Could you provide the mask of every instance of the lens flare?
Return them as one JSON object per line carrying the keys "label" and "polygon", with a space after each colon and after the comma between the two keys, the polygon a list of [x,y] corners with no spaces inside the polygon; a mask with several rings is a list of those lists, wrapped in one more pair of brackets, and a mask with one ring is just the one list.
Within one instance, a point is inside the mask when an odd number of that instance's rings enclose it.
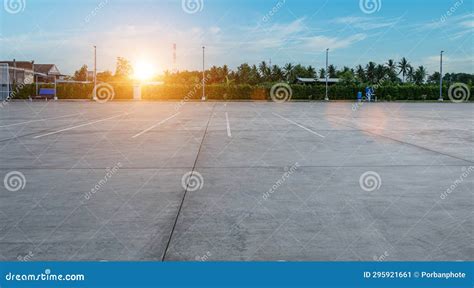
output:
{"label": "lens flare", "polygon": [[142,61],[138,61],[134,66],[134,79],[142,81],[149,80],[150,80],[156,75],[156,71],[152,64],[150,62]]}

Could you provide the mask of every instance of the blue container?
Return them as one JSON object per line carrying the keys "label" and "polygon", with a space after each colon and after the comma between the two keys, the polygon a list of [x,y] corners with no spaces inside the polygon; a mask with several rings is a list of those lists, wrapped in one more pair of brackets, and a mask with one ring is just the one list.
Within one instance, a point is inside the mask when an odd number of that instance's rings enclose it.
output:
{"label": "blue container", "polygon": [[357,99],[359,102],[362,101],[362,92],[359,91],[357,94]]}

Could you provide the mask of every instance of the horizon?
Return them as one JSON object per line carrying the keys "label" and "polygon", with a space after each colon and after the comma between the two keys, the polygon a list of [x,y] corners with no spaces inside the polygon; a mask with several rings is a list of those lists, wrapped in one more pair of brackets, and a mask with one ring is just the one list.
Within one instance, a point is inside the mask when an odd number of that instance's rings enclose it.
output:
{"label": "horizon", "polygon": [[157,75],[173,69],[173,43],[177,45],[177,70],[201,70],[202,65],[201,46],[206,45],[206,67],[227,65],[233,70],[242,63],[257,64],[263,61],[281,66],[287,63],[310,65],[318,70],[324,66],[326,48],[330,48],[329,61],[338,68],[345,66],[352,68],[360,64],[364,65],[370,61],[383,64],[389,59],[399,60],[405,56],[413,66],[424,65],[430,74],[439,70],[439,52],[444,49],[444,73],[474,73],[473,40],[474,15],[472,11],[473,1],[460,0],[447,3],[429,3],[428,7],[422,2],[382,0],[364,1],[309,1],[305,0],[255,1],[240,1],[236,3],[228,1],[204,0],[189,1],[185,0],[149,1],[84,1],[59,5],[43,5],[55,1],[38,1],[17,0],[23,7],[18,11],[10,11],[3,9],[0,30],[1,60],[34,61],[38,63],[56,64],[63,74],[71,75],[83,65],[93,68],[93,46],[97,45],[98,71],[115,71],[116,57],[124,57],[134,63],[145,62],[154,67]]}

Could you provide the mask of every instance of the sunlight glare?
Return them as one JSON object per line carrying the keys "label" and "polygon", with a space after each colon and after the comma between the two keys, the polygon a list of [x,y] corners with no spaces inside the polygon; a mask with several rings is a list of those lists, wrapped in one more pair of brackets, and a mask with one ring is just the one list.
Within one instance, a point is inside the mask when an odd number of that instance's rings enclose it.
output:
{"label": "sunlight glare", "polygon": [[149,63],[151,62],[144,61],[140,61],[134,64],[134,78],[141,81],[150,80],[156,75],[156,71],[152,64]]}

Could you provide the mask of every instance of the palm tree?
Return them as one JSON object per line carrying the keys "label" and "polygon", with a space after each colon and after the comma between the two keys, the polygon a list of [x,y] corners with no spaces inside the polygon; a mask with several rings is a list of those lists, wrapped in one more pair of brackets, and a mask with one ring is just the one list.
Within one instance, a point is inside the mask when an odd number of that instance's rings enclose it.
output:
{"label": "palm tree", "polygon": [[371,61],[367,64],[366,69],[366,80],[371,83],[375,83],[376,81],[376,63],[375,63]]}
{"label": "palm tree", "polygon": [[265,81],[269,81],[270,79],[271,73],[271,69],[270,69],[265,61],[262,61],[259,65],[259,70],[261,78]]}
{"label": "palm tree", "polygon": [[409,65],[408,64],[407,71],[408,69],[406,76],[407,79],[405,79],[409,82],[413,82],[414,78],[414,77],[415,72],[413,66]]}
{"label": "palm tree", "polygon": [[229,69],[227,65],[224,65],[222,68],[222,75],[221,75],[223,79],[227,79],[225,78],[228,77],[229,73]]}
{"label": "palm tree", "polygon": [[355,73],[357,78],[359,82],[363,83],[367,81],[367,80],[366,74],[364,68],[360,65],[359,64],[356,68],[356,72]]}
{"label": "palm tree", "polygon": [[283,70],[284,68],[285,77],[287,80],[288,82],[289,80],[290,79],[293,72],[294,67],[291,63],[287,63],[286,65],[285,63]]}
{"label": "palm tree", "polygon": [[341,70],[338,76],[341,81],[342,84],[347,85],[352,85],[355,83],[355,79],[354,72],[352,69],[344,69],[342,72]]}
{"label": "palm tree", "polygon": [[427,74],[427,71],[425,67],[424,66],[420,66],[419,65],[418,70],[421,76],[424,76],[422,77],[424,80]]}
{"label": "palm tree", "polygon": [[383,80],[386,75],[386,67],[380,64],[378,64],[375,69],[375,79],[377,83]]}
{"label": "palm tree", "polygon": [[242,84],[249,83],[251,71],[251,67],[246,63],[244,63],[237,67],[236,78],[237,82],[240,84]]}
{"label": "palm tree", "polygon": [[259,71],[256,65],[255,64],[251,66],[249,73],[249,82],[244,84],[249,84],[254,85],[259,83],[260,81],[261,83],[262,78],[259,73]]}
{"label": "palm tree", "polygon": [[402,82],[405,82],[405,77],[407,74],[409,70],[410,65],[408,61],[405,57],[403,57],[398,64],[399,69],[399,75],[401,72],[402,76]]}
{"label": "palm tree", "polygon": [[328,70],[329,78],[336,78],[337,76],[337,70],[335,66],[331,64],[331,65],[328,66]]}
{"label": "palm tree", "polygon": [[314,68],[310,65],[310,67],[309,65],[307,69],[308,77],[311,78],[315,78],[316,76],[316,69]]}
{"label": "palm tree", "polygon": [[347,74],[349,72],[350,72],[351,69],[349,67],[345,66],[342,68],[343,69],[336,72],[337,78],[339,78],[342,76],[340,75]]}
{"label": "palm tree", "polygon": [[426,77],[426,73],[427,74],[425,67],[424,69],[424,66],[419,66],[416,70],[414,74],[414,82],[419,85],[423,83]]}
{"label": "palm tree", "polygon": [[282,81],[285,77],[284,78],[284,73],[282,69],[277,65],[273,65],[271,68],[271,81],[273,82],[278,81]]}
{"label": "palm tree", "polygon": [[209,77],[208,83],[211,84],[219,83],[219,68],[214,65],[209,70],[208,78]]}
{"label": "palm tree", "polygon": [[386,64],[388,77],[389,77],[392,82],[396,82],[397,80],[397,73],[396,71],[397,65],[393,59],[389,59]]}
{"label": "palm tree", "polygon": [[439,83],[440,79],[440,73],[438,72],[434,72],[433,74],[428,77],[428,82],[432,84],[436,84]]}
{"label": "palm tree", "polygon": [[389,59],[386,64],[387,67],[389,71],[391,71],[395,72],[396,70],[396,64],[394,60],[393,59]]}
{"label": "palm tree", "polygon": [[319,71],[319,78],[326,78],[326,73],[324,68],[321,68]]}

